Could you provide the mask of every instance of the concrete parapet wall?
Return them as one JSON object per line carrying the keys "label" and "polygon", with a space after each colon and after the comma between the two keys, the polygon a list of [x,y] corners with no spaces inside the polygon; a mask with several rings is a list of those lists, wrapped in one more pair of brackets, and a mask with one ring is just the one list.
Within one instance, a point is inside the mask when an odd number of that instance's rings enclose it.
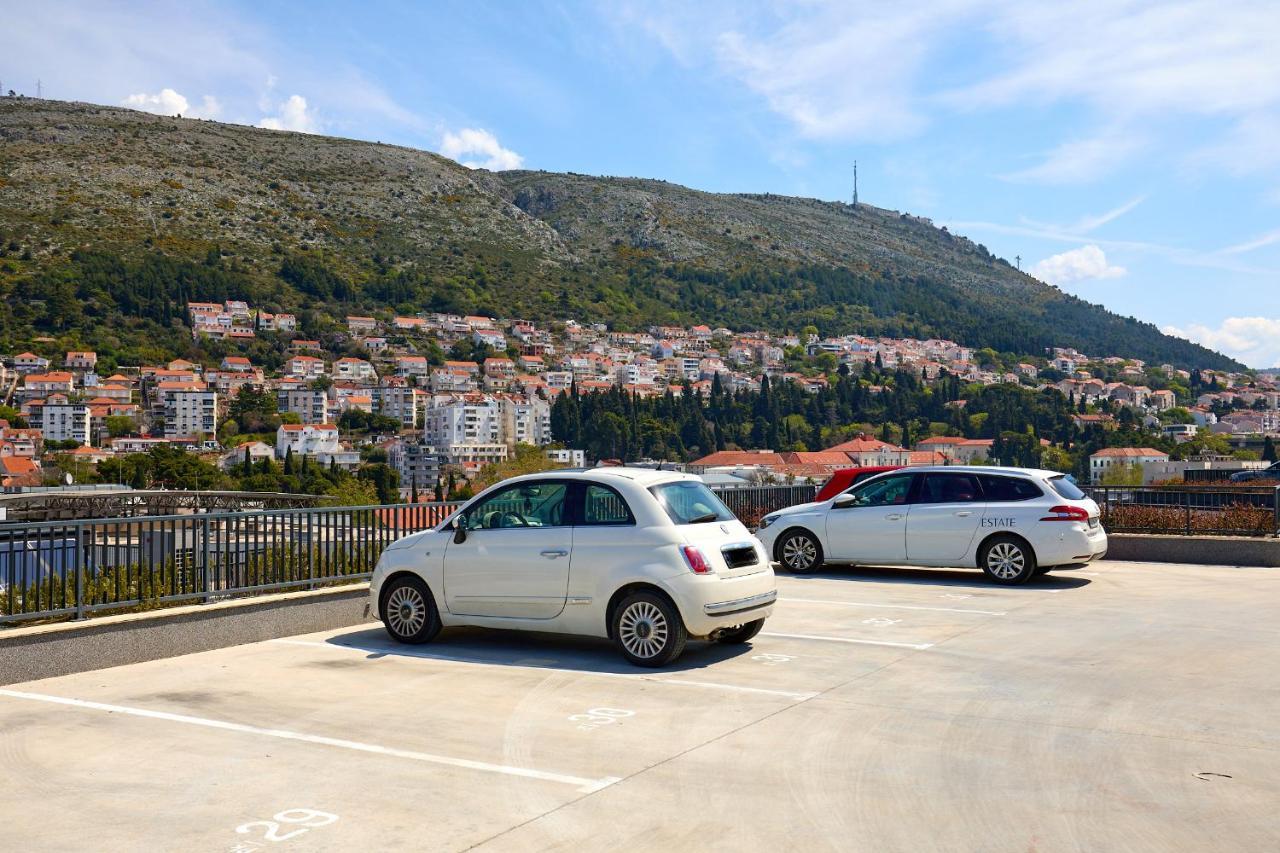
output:
{"label": "concrete parapet wall", "polygon": [[1280,567],[1280,539],[1273,537],[1187,536],[1176,535],[1109,534],[1107,559],[1146,562],[1159,562],[1225,566]]}
{"label": "concrete parapet wall", "polygon": [[0,629],[0,685],[40,679],[349,626],[368,621],[364,613],[368,592],[366,583],[317,590],[286,593],[95,618],[79,622],[67,622]]}

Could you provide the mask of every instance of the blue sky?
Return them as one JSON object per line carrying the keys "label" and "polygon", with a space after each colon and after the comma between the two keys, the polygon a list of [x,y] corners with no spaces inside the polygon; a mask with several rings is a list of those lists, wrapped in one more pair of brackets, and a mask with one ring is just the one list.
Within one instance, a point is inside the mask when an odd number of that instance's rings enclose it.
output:
{"label": "blue sky", "polygon": [[44,2],[6,11],[0,35],[0,83],[33,95],[38,77],[47,96],[405,144],[444,153],[470,165],[654,177],[713,191],[752,191],[847,199],[856,158],[862,201],[931,217],[1072,293],[1197,339],[1259,367],[1280,366],[1280,6],[1262,2],[1035,2],[923,0],[902,4],[834,2],[764,3],[270,2],[186,4]]}

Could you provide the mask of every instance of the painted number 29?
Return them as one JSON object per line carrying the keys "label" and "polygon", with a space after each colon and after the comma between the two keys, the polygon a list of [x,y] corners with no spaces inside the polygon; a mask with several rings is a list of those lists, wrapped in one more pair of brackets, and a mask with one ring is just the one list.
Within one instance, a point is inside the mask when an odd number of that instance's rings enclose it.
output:
{"label": "painted number 29", "polygon": [[[326,826],[340,819],[337,815],[317,810],[304,808],[295,808],[282,811],[274,815],[272,820],[262,820],[250,822],[236,827],[236,833],[244,835],[260,832],[263,840],[271,842],[285,841],[305,833],[312,829]],[[299,828],[281,833],[282,824],[298,826]]]}
{"label": "painted number 29", "polygon": [[602,726],[614,724],[617,720],[634,716],[635,712],[630,710],[607,708],[593,708],[582,714],[576,714],[567,718],[571,721],[579,724],[578,730],[590,731]]}

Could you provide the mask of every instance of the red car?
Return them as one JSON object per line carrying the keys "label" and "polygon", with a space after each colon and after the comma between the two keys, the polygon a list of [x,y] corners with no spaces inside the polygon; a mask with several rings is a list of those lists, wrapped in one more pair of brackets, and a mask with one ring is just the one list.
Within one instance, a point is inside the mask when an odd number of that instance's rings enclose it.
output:
{"label": "red car", "polygon": [[878,474],[899,469],[904,466],[869,466],[849,468],[837,470],[819,491],[813,502],[820,502],[828,500],[845,491],[857,483],[865,479]]}

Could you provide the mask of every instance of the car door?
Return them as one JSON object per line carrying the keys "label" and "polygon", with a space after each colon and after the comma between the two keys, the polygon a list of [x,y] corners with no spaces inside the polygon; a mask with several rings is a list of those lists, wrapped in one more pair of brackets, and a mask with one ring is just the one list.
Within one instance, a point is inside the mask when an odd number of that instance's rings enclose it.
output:
{"label": "car door", "polygon": [[826,521],[825,551],[828,559],[838,562],[851,562],[863,564],[904,562],[906,555],[905,535],[913,473],[888,475],[870,480],[846,493],[854,499],[843,506],[839,498],[827,512]]}
{"label": "car door", "polygon": [[979,528],[985,508],[978,478],[973,474],[953,472],[924,474],[911,505],[906,527],[907,561],[928,565],[952,565],[966,555]]}
{"label": "car door", "polygon": [[466,529],[464,541],[449,540],[444,557],[444,590],[448,611],[460,615],[539,619],[551,619],[564,610],[572,555],[573,532],[569,502],[570,485],[567,481],[539,480],[519,482],[494,492],[466,511],[458,520]]}

